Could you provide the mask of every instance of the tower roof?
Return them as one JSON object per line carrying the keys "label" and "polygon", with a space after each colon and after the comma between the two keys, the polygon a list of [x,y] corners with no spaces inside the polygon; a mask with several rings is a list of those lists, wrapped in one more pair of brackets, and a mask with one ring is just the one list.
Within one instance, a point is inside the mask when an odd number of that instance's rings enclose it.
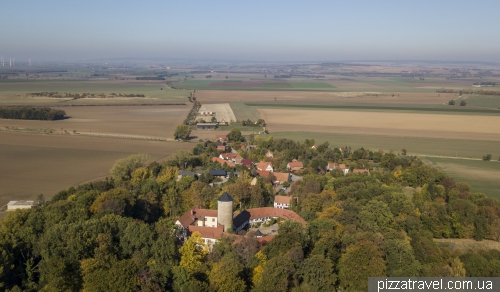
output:
{"label": "tower roof", "polygon": [[233,200],[233,198],[226,192],[224,192],[218,199],[218,201],[227,202],[232,202]]}

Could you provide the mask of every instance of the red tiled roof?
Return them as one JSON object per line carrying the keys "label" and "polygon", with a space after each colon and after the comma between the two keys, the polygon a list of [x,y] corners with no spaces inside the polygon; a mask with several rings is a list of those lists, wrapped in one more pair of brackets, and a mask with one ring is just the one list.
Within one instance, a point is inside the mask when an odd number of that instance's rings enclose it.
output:
{"label": "red tiled roof", "polygon": [[190,225],[192,226],[188,226],[189,234],[191,234],[196,231],[200,232],[202,238],[207,238],[220,239],[223,233],[223,226],[219,224],[217,228],[213,227],[200,226],[196,226]]}
{"label": "red tiled roof", "polygon": [[239,155],[236,153],[232,153],[232,152],[230,153],[225,153],[221,154],[222,158],[225,159],[232,159],[236,157],[237,156]]}
{"label": "red tiled roof", "polygon": [[302,169],[303,167],[303,163],[298,161],[296,162],[290,162],[288,163],[288,167],[291,169]]}
{"label": "red tiled roof", "polygon": [[306,225],[306,221],[293,211],[285,209],[269,207],[264,207],[260,208],[256,208],[250,209],[245,210],[250,214],[250,220],[258,218],[271,217],[279,217],[284,219],[297,221],[303,224],[304,225]]}
{"label": "red tiled roof", "polygon": [[271,171],[264,171],[258,170],[256,171],[258,175],[262,177],[265,177],[269,176],[270,172]]}
{"label": "red tiled roof", "polygon": [[283,204],[290,204],[291,198],[290,196],[281,196],[277,195],[279,196],[275,196],[274,203]]}
{"label": "red tiled roof", "polygon": [[284,182],[289,181],[290,175],[289,173],[275,172],[273,172],[273,174],[275,177],[275,181]]}
{"label": "red tiled roof", "polygon": [[243,159],[242,161],[241,159],[241,164],[246,165],[244,166],[250,167],[254,164],[253,163],[250,159]]}
{"label": "red tiled roof", "polygon": [[264,245],[266,244],[276,236],[277,235],[269,235],[264,237],[258,238],[258,240],[259,244]]}
{"label": "red tiled roof", "polygon": [[195,222],[196,219],[201,220],[199,219],[203,219],[208,216],[209,217],[217,217],[218,213],[218,210],[200,209],[196,207],[191,208],[193,209],[188,210],[185,214],[181,216],[178,220],[184,228],[186,228]]}
{"label": "red tiled roof", "polygon": [[217,145],[217,150],[223,150],[223,152],[226,148],[226,146],[222,145],[218,146]]}
{"label": "red tiled roof", "polygon": [[270,162],[259,162],[257,166],[257,169],[264,170],[269,166],[272,167],[272,163]]}
{"label": "red tiled roof", "polygon": [[230,161],[222,159],[218,157],[212,157],[212,162],[218,162],[222,165],[227,164],[227,166],[232,167],[234,166],[234,163]]}
{"label": "red tiled roof", "polygon": [[335,163],[328,163],[328,164],[327,168],[330,169],[335,169],[339,167],[339,164]]}

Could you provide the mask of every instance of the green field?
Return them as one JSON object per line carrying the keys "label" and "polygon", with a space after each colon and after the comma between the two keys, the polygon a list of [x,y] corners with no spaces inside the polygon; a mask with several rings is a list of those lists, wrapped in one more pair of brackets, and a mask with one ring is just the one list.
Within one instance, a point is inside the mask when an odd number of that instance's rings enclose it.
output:
{"label": "green field", "polygon": [[[27,97],[26,94],[36,92],[85,93],[101,93],[108,94],[112,93],[133,94],[144,94],[147,98],[128,98],[124,101],[132,101],[137,102],[141,100],[154,100],[168,102],[186,102],[191,91],[185,90],[177,90],[169,88],[160,82],[154,83],[146,81],[129,82],[125,81],[75,81],[53,80],[10,80],[0,82],[0,103],[25,103],[30,104],[35,103],[60,102],[64,99],[42,98],[37,98]],[[118,102],[123,103],[124,99],[107,98],[105,99],[83,99],[70,101],[69,103],[85,103],[99,101],[104,101],[108,103]],[[68,103],[68,101],[63,102]]]}
{"label": "green field", "polygon": [[247,106],[261,108],[299,109],[336,110],[359,110],[363,111],[368,110],[387,111],[426,112],[437,112],[435,113],[445,112],[448,114],[463,114],[500,115],[500,109],[487,109],[468,107],[441,105],[421,105],[417,106],[415,105],[389,106],[373,105],[369,106],[361,104],[359,105],[338,105],[328,104],[324,102],[317,102],[317,101],[306,104],[303,101],[293,102],[288,101],[284,103],[282,102],[277,103],[275,102],[251,102],[245,103]]}
{"label": "green field", "polygon": [[467,104],[467,106],[476,107],[484,107],[488,108],[499,109],[500,107],[500,96],[490,95],[466,95],[461,98],[457,99],[456,104],[459,105],[460,101],[464,100]]}
{"label": "green field", "polygon": [[[496,161],[480,161],[474,160],[452,159],[443,158],[425,157],[423,161],[443,171],[455,179],[455,181],[463,181],[470,184],[473,192],[478,192],[486,194],[486,195],[500,200],[500,162]],[[492,159],[498,159],[498,156],[497,156]]]}
{"label": "green field", "polygon": [[234,115],[235,115],[237,120],[241,121],[244,120],[248,120],[255,121],[259,119],[260,117],[260,113],[253,107],[251,107],[243,103],[230,103],[230,106],[233,111]]}
{"label": "green field", "polygon": [[244,80],[214,80],[210,79],[202,80],[197,80],[189,79],[189,80],[178,82],[172,82],[172,87],[180,89],[205,90],[233,90],[256,91],[330,91],[337,88],[330,83],[311,81],[297,81],[299,82],[276,80],[256,80],[252,79]]}
{"label": "green field", "polygon": [[447,139],[412,137],[385,136],[379,135],[341,134],[332,133],[310,132],[273,132],[269,134],[275,139],[286,138],[301,141],[308,139],[313,139],[318,143],[322,143],[328,141],[331,147],[350,146],[355,149],[363,147],[368,150],[375,151],[379,149],[386,151],[390,151],[399,152],[402,148],[406,148],[409,155],[424,155],[454,157],[470,158],[481,159],[484,154],[492,154],[494,160],[500,156],[500,149],[497,142],[493,141],[481,141],[469,140]]}

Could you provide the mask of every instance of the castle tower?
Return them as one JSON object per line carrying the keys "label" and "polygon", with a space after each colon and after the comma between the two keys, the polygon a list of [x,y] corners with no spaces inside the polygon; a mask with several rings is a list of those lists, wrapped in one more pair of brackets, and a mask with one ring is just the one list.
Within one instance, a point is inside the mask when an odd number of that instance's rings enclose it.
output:
{"label": "castle tower", "polygon": [[224,226],[224,232],[227,232],[228,230],[233,228],[233,198],[226,192],[224,192],[218,199],[217,204],[218,202],[218,212],[217,219],[218,223]]}

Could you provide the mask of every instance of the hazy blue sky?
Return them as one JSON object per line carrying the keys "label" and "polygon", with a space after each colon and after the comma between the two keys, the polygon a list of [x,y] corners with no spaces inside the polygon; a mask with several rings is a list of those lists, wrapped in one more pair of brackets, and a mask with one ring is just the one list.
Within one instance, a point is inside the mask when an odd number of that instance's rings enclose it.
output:
{"label": "hazy blue sky", "polygon": [[389,59],[487,61],[500,62],[500,1],[466,1],[462,0],[376,1],[254,1],[186,1],[148,0],[138,1],[114,0],[84,1],[62,0],[3,0],[0,4],[0,55],[8,58],[42,60],[81,60],[122,57],[281,61],[303,61],[384,60]]}

